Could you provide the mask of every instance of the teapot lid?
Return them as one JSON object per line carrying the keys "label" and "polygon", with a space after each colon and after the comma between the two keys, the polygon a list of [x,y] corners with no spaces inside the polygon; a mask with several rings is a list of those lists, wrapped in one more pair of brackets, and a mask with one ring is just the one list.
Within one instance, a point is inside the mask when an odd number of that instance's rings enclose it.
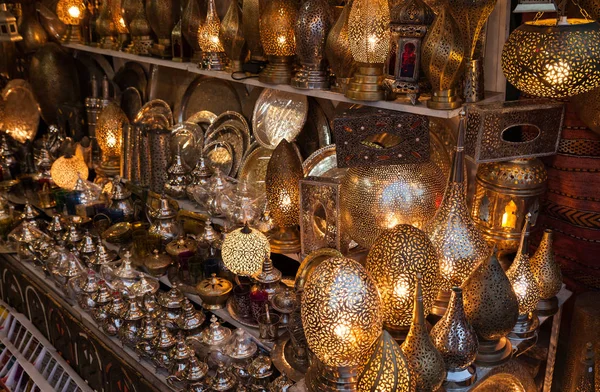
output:
{"label": "teapot lid", "polygon": [[213,315],[210,320],[211,322],[210,326],[208,327],[201,333],[200,338],[202,342],[209,346],[214,346],[222,344],[228,340],[232,333],[230,329],[223,326],[219,323],[215,315]]}

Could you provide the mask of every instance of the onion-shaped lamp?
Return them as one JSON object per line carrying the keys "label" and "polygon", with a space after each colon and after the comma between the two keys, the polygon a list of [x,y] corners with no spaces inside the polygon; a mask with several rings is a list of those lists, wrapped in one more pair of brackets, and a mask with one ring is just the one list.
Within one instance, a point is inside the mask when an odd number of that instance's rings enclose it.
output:
{"label": "onion-shaped lamp", "polygon": [[335,77],[335,82],[331,86],[331,90],[337,92],[345,94],[348,85],[356,69],[356,64],[350,50],[348,27],[348,20],[353,0],[348,0],[345,5],[337,20],[328,35],[325,47],[325,55],[328,61],[331,70]]}
{"label": "onion-shaped lamp", "polygon": [[600,24],[596,21],[585,19],[568,19],[564,16],[559,19],[546,19],[527,22],[512,32],[505,43],[502,54],[502,70],[508,81],[519,90],[531,96],[550,98],[565,98],[586,92],[600,86]]}
{"label": "onion-shaped lamp", "polygon": [[371,101],[381,100],[385,98],[385,92],[382,86],[384,77],[383,70],[389,51],[389,33],[390,13],[388,0],[354,0],[349,14],[348,25],[349,42],[352,55],[357,64],[357,69],[344,96],[354,100]]}
{"label": "onion-shaped lamp", "polygon": [[58,18],[68,27],[66,33],[61,40],[66,43],[81,43],[81,39],[80,22],[84,15],[86,8],[82,0],[60,0],[57,4],[56,9]]}
{"label": "onion-shaped lamp", "polygon": [[554,315],[558,309],[558,300],[556,296],[561,289],[562,285],[562,273],[560,267],[556,261],[554,256],[553,245],[553,231],[549,229],[545,229],[542,239],[536,251],[530,260],[533,273],[537,282],[540,294],[540,301],[538,302],[537,309],[540,315]]}
{"label": "onion-shaped lamp", "polygon": [[242,64],[248,53],[246,42],[243,33],[243,27],[242,23],[243,19],[242,10],[237,1],[232,1],[228,10],[223,20],[220,28],[219,37],[229,61],[229,68],[231,72],[237,72],[242,71]]}
{"label": "onion-shaped lamp", "polygon": [[347,391],[357,391],[357,367],[366,362],[368,354],[381,332],[382,324],[380,300],[376,285],[364,268],[356,261],[345,258],[330,258],[321,263],[308,278],[302,295],[301,316],[308,345],[318,360],[313,363],[306,374],[306,383],[309,392],[318,392],[342,390]]}
{"label": "onion-shaped lamp", "polygon": [[475,360],[478,349],[478,339],[475,331],[468,321],[465,313],[461,288],[453,287],[449,305],[446,313],[431,330],[431,336],[434,344],[442,354],[447,369],[446,386],[455,388],[468,386],[473,384],[476,379],[475,367],[472,365]]}
{"label": "onion-shaped lamp", "polygon": [[76,155],[67,154],[55,160],[51,167],[50,171],[52,179],[57,186],[66,190],[73,190],[79,178],[83,180],[87,180],[89,172],[85,161]]}
{"label": "onion-shaped lamp", "polygon": [[299,201],[300,195],[299,182],[303,177],[302,163],[293,145],[283,138],[274,151],[268,164],[265,181],[267,201],[271,216],[280,229],[270,237],[271,249],[276,253],[298,253],[300,249],[300,237],[298,229],[299,221]]}
{"label": "onion-shaped lamp", "polygon": [[441,278],[440,291],[434,305],[432,313],[439,317],[443,315],[449,299],[450,289],[454,286],[460,287],[478,265],[488,257],[489,253],[487,244],[483,236],[471,218],[466,199],[466,186],[464,158],[465,118],[464,110],[460,116],[459,133],[450,177],[440,207],[433,218],[427,225],[425,229],[438,253],[440,260],[440,268]]}
{"label": "onion-shaped lamp", "polygon": [[511,266],[507,271],[507,275],[517,297],[519,305],[519,315],[518,320],[511,334],[513,337],[522,338],[527,338],[533,336],[535,330],[539,325],[539,320],[535,311],[539,300],[539,290],[537,282],[531,268],[530,259],[528,253],[528,239],[531,225],[530,220],[531,214],[527,214],[521,237],[521,242],[515,258]]}
{"label": "onion-shaped lamp", "polygon": [[423,302],[423,295],[419,277],[417,276],[416,286],[414,292],[414,307],[412,323],[408,334],[401,348],[410,365],[412,374],[416,385],[416,391],[422,392],[429,391],[435,391],[441,387],[446,375],[444,359],[439,351],[434,345],[429,334],[426,323],[425,318]]}
{"label": "onion-shaped lamp", "polygon": [[410,327],[413,313],[413,298],[418,274],[421,278],[424,313],[428,315],[438,291],[439,275],[439,264],[436,251],[426,234],[422,231],[410,225],[403,224],[386,231],[378,237],[368,254],[365,267],[372,277],[378,287],[382,302],[382,307],[384,328],[398,341],[403,341]]}
{"label": "onion-shaped lamp", "polygon": [[206,19],[201,24],[198,30],[198,44],[202,50],[203,56],[202,64],[201,62],[200,67],[218,71],[224,69],[227,63],[227,61],[223,46],[219,37],[219,33],[221,28],[221,23],[216,8],[214,0],[208,0]]}
{"label": "onion-shaped lamp", "polygon": [[294,57],[296,53],[296,42],[294,29],[298,14],[297,3],[293,0],[271,0],[264,3],[264,9],[261,9],[261,13],[259,22],[260,38],[264,52],[267,56],[269,62],[266,68],[259,74],[259,81],[272,84],[290,84],[292,75],[292,65]]}
{"label": "onion-shaped lamp", "polygon": [[115,102],[111,102],[103,108],[98,117],[96,128],[96,138],[102,154],[102,159],[100,168],[103,173],[108,176],[118,175],[120,170],[120,159],[123,134],[123,127],[129,123],[128,119],[120,107]]}
{"label": "onion-shaped lamp", "polygon": [[303,89],[329,89],[329,77],[327,69],[327,64],[324,57],[325,44],[329,31],[333,24],[333,15],[331,7],[328,0],[308,0],[301,5],[297,21],[295,26],[296,50],[302,68],[296,73],[291,82],[292,87]]}
{"label": "onion-shaped lamp", "polygon": [[463,295],[465,311],[467,318],[477,333],[479,340],[479,349],[475,364],[488,367],[498,366],[508,361],[512,356],[512,345],[506,337],[516,324],[518,315],[518,300],[507,277],[498,260],[494,249],[491,256],[485,261],[480,264],[463,285]]}
{"label": "onion-shaped lamp", "polygon": [[462,75],[464,64],[465,48],[459,26],[451,14],[446,3],[440,10],[429,29],[424,39],[422,50],[422,68],[432,87],[432,98],[427,101],[427,107],[435,109],[454,109],[460,107],[461,103],[457,95],[457,85]]}
{"label": "onion-shaped lamp", "polygon": [[251,228],[246,224],[242,228],[234,230],[226,235],[222,245],[221,251],[223,262],[228,269],[235,274],[241,276],[255,276],[260,273],[264,262],[270,255],[270,248],[268,239],[259,231]]}

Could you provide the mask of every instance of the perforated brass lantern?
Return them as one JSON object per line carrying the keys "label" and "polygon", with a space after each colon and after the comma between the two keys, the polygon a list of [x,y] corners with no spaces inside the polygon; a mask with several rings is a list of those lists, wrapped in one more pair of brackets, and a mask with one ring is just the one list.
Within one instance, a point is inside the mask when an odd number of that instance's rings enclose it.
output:
{"label": "perforated brass lantern", "polygon": [[298,229],[299,221],[300,193],[299,182],[303,177],[302,163],[293,145],[283,138],[274,151],[268,164],[265,181],[267,202],[272,218],[279,227],[279,231],[273,234],[270,239],[271,249],[276,253],[298,253],[301,247]]}
{"label": "perforated brass lantern", "polygon": [[516,323],[518,315],[518,300],[506,275],[497,258],[494,250],[488,259],[480,264],[463,285],[463,295],[465,311],[468,320],[476,331],[479,338],[479,349],[476,359],[476,364],[489,367],[497,366],[506,362],[512,357],[512,345],[506,337],[510,332]]}
{"label": "perforated brass lantern", "polygon": [[540,209],[540,199],[546,191],[547,175],[543,162],[538,159],[517,159],[515,160],[480,164],[477,170],[476,187],[471,216],[490,245],[495,244],[501,256],[516,251],[520,242],[521,232],[527,213],[531,213],[531,220],[535,225]]}
{"label": "perforated brass lantern", "polygon": [[440,207],[433,218],[427,225],[425,229],[438,253],[440,260],[441,281],[439,286],[440,290],[432,311],[434,315],[443,316],[449,297],[449,290],[454,286],[460,287],[480,262],[484,261],[489,256],[488,247],[483,236],[471,218],[466,200],[466,186],[464,159],[464,144],[465,122],[464,112],[462,112],[459,127],[459,133],[449,180]]}
{"label": "perforated brass lantern", "polygon": [[442,197],[444,186],[443,175],[437,166],[431,163],[370,167],[356,167],[350,168],[342,180],[341,197],[341,210],[343,227],[351,238],[364,248],[370,248],[383,231],[394,227],[399,224],[410,224],[421,229],[434,215]]}
{"label": "perforated brass lantern", "polygon": [[325,89],[329,88],[329,77],[327,69],[327,64],[324,57],[325,44],[329,31],[333,24],[333,15],[331,7],[327,0],[308,0],[301,5],[297,21],[295,26],[296,50],[301,66],[291,81],[292,86],[301,89]]}
{"label": "perforated brass lantern", "polygon": [[383,331],[368,362],[364,365],[364,369],[358,378],[357,391],[362,392],[391,391],[414,391],[415,387],[415,381],[411,374],[408,362],[398,344],[387,331]]}
{"label": "perforated brass lantern", "polygon": [[58,18],[67,26],[67,30],[62,39],[64,43],[81,43],[81,39],[80,22],[84,15],[86,8],[82,0],[60,0],[57,4],[56,9]]}
{"label": "perforated brass lantern", "polygon": [[418,274],[420,275],[423,289],[423,301],[424,313],[428,314],[438,291],[439,273],[439,265],[436,251],[426,234],[420,230],[410,225],[402,224],[384,232],[377,239],[368,254],[365,267],[371,275],[377,286],[381,297],[384,327],[397,340],[404,340],[409,329],[413,313],[414,293]]}
{"label": "perforated brass lantern", "polygon": [[558,309],[558,301],[556,297],[562,286],[562,273],[559,265],[556,261],[554,256],[553,245],[553,231],[547,228],[544,232],[542,239],[536,251],[530,260],[532,270],[538,285],[540,297],[537,307],[540,315],[553,315]]}
{"label": "perforated brass lantern", "polygon": [[222,245],[221,251],[223,262],[228,269],[236,275],[245,276],[254,276],[260,273],[264,262],[270,255],[270,248],[268,239],[260,232],[245,225],[244,227],[234,230],[226,235]]}
{"label": "perforated brass lantern", "polygon": [[412,377],[414,378],[416,386],[416,392],[425,392],[436,391],[442,384],[445,378],[445,367],[444,360],[441,354],[434,345],[428,331],[425,320],[422,289],[418,277],[414,293],[414,305],[413,318],[410,330],[401,348],[410,364]]}
{"label": "perforated brass lantern", "polygon": [[[2,118],[0,118],[0,129],[4,131],[17,142],[22,143],[30,142],[34,140],[38,130],[40,119],[40,107],[34,95],[32,87],[27,81],[20,79],[12,79],[2,91],[0,95],[0,99],[3,107],[1,112]],[[6,158],[9,154],[3,154]]]}
{"label": "perforated brass lantern", "polygon": [[206,19],[201,24],[198,30],[198,43],[202,51],[202,63],[200,64],[201,68],[205,68],[215,70],[222,70],[226,67],[227,61],[223,46],[219,37],[219,33],[221,26],[220,19],[216,11],[214,0],[208,0]]}
{"label": "perforated brass lantern", "polygon": [[206,13],[207,5],[205,0],[189,0],[186,5],[182,15],[182,33],[188,44],[192,47],[193,53],[191,61],[196,63],[200,63],[202,59],[202,51],[198,42],[198,31],[200,26],[206,18]]}
{"label": "perforated brass lantern", "polygon": [[340,93],[345,93],[348,85],[356,69],[356,65],[350,49],[348,30],[348,20],[353,0],[348,0],[345,5],[337,20],[327,36],[325,48],[325,55],[329,63],[330,68],[335,77],[335,82],[331,86],[331,90]]}
{"label": "perforated brass lantern", "polygon": [[264,52],[267,56],[269,62],[267,66],[259,75],[259,80],[264,83],[277,84],[289,84],[291,80],[293,59],[296,53],[296,42],[294,30],[295,25],[298,15],[297,3],[293,0],[273,0],[263,3],[264,7],[261,11],[259,24],[260,38]]}
{"label": "perforated brass lantern", "polygon": [[173,1],[151,0],[145,0],[145,10],[148,21],[157,38],[158,42],[154,43],[150,51],[152,55],[163,58],[168,58],[172,55],[171,46],[171,33],[180,16],[180,6],[179,2]]}
{"label": "perforated brass lantern", "polygon": [[144,4],[144,0],[139,0],[135,1],[135,7],[129,12],[133,13],[133,18],[128,24],[129,30],[131,37],[131,44],[124,50],[127,52],[140,55],[150,55],[150,50],[153,44],[153,40],[151,36],[152,30],[149,22],[147,19]]}
{"label": "perforated brass lantern", "polygon": [[364,268],[356,261],[345,258],[330,258],[321,263],[309,277],[304,287],[301,309],[302,322],[308,345],[318,360],[311,366],[306,375],[306,384],[310,392],[347,391],[356,391],[357,366],[364,364],[369,351],[381,333],[382,322],[380,300],[376,285]]}
{"label": "perforated brass lantern", "polygon": [[96,21],[96,30],[100,39],[97,45],[104,49],[111,49],[115,50],[118,49],[118,39],[117,41],[118,31],[114,21],[112,11],[111,0],[107,0],[102,2],[99,15]]}
{"label": "perforated brass lantern", "polygon": [[443,356],[447,371],[446,384],[451,387],[459,387],[472,385],[476,378],[475,368],[472,365],[475,360],[478,349],[478,339],[475,331],[468,321],[465,315],[461,288],[453,287],[448,309],[444,316],[434,326],[431,331],[431,336],[434,344]]}
{"label": "perforated brass lantern", "polygon": [[555,19],[545,19],[527,22],[512,32],[504,46],[502,56],[502,66],[503,72],[509,82],[519,90],[529,95],[550,98],[564,98],[586,92],[600,86],[600,26],[598,22],[586,19],[568,19],[562,16],[559,21]]}
{"label": "perforated brass lantern", "polygon": [[7,7],[6,3],[0,3],[0,42],[15,42],[22,41],[23,37],[18,33],[17,24],[17,20],[14,15],[11,14]]}
{"label": "perforated brass lantern", "polygon": [[432,87],[432,97],[427,103],[428,107],[435,109],[454,109],[460,107],[461,103],[457,95],[457,86],[463,71],[465,60],[465,47],[458,24],[449,11],[448,6],[444,5],[440,9],[433,23],[430,27],[424,39],[422,53],[422,68]]}
{"label": "perforated brass lantern", "polygon": [[107,106],[103,108],[98,117],[96,128],[96,138],[102,154],[102,160],[100,168],[108,176],[119,174],[121,148],[123,133],[123,127],[130,122],[127,117],[116,103],[110,102]]}
{"label": "perforated brass lantern", "polygon": [[389,30],[390,16],[388,0],[354,0],[350,12],[348,22],[348,29],[350,48],[353,57],[357,64],[357,69],[346,91],[345,96],[351,99],[369,101],[377,101],[385,98],[385,93],[382,86],[383,78],[383,66],[387,58],[389,50]]}
{"label": "perforated brass lantern", "polygon": [[242,71],[242,64],[246,57],[248,52],[245,39],[243,33],[242,16],[242,10],[237,1],[232,1],[228,10],[223,20],[220,28],[219,37],[229,61],[229,69],[233,72],[237,72]]}
{"label": "perforated brass lantern", "polygon": [[261,0],[244,0],[242,5],[243,11],[243,34],[250,52],[251,60],[260,61],[265,61],[264,54],[261,42],[259,24],[261,12]]}
{"label": "perforated brass lantern", "polygon": [[87,180],[89,172],[84,160],[75,155],[65,155],[55,160],[51,167],[50,171],[52,179],[57,186],[66,190],[73,190],[79,178],[83,180]]}
{"label": "perforated brass lantern", "polygon": [[539,290],[537,282],[531,268],[530,258],[528,252],[528,240],[530,229],[530,214],[527,214],[521,237],[521,242],[515,258],[511,266],[507,271],[507,275],[511,283],[518,300],[519,306],[519,315],[517,323],[513,329],[514,336],[524,338],[532,336],[539,323],[537,316],[534,314],[539,298]]}

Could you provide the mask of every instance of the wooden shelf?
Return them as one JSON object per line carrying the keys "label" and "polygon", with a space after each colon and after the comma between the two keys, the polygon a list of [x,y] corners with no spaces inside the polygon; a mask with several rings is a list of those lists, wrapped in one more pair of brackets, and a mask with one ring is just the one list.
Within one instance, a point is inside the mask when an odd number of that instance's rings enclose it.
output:
{"label": "wooden shelf", "polygon": [[[303,90],[294,88],[289,85],[274,85],[262,83],[256,78],[250,78],[242,80],[237,80],[232,78],[230,73],[225,71],[216,71],[200,69],[196,63],[186,62],[176,62],[152,57],[136,55],[119,51],[105,49],[79,44],[62,44],[67,48],[119,58],[132,61],[183,70],[188,72],[258,87],[275,89],[339,102],[354,103],[366,105],[374,107],[446,119],[457,117],[461,109],[445,110],[438,110],[427,108],[425,101],[420,101],[416,105],[412,105],[407,98],[400,98],[394,101],[385,101],[367,102],[350,100],[342,94],[330,91],[316,90]],[[486,92],[486,98],[481,103],[500,101],[504,99],[504,94],[496,92]]]}

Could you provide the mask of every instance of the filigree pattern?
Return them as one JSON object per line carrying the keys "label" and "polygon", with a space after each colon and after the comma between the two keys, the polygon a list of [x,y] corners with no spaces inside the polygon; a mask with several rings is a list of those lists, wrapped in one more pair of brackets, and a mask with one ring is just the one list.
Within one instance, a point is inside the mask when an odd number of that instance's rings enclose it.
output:
{"label": "filigree pattern", "polygon": [[171,33],[179,17],[179,4],[171,1],[151,0],[145,0],[145,9],[148,22],[159,40],[164,40],[169,41],[170,39]]}
{"label": "filigree pattern", "polygon": [[532,271],[538,284],[540,297],[542,299],[549,299],[555,296],[560,290],[562,286],[562,275],[560,267],[555,259],[552,247],[553,241],[553,230],[546,229],[537,250],[530,260]]}
{"label": "filigree pattern", "polygon": [[295,26],[296,50],[299,60],[303,66],[312,69],[318,68],[322,63],[325,46],[325,42],[330,29],[333,24],[333,16],[331,8],[326,0],[307,0],[302,5],[299,12],[297,21]]}
{"label": "filigree pattern", "polygon": [[111,101],[107,106],[103,108],[98,117],[96,129],[96,137],[100,148],[102,152],[103,158],[110,158],[119,157],[121,153],[121,149],[123,130],[123,125],[129,123],[128,118],[117,104]]}
{"label": "filigree pattern", "polygon": [[298,155],[291,144],[284,138],[274,151],[268,164],[265,182],[267,199],[270,212],[275,222],[281,227],[291,227],[299,224],[299,205],[300,201],[299,188],[299,182],[303,177],[302,165]]}
{"label": "filigree pattern", "polygon": [[340,80],[352,77],[356,69],[356,65],[350,49],[348,30],[348,20],[350,9],[352,5],[352,1],[347,1],[341,14],[329,33],[327,37],[325,49],[325,55],[329,63],[331,69],[336,78],[338,85]]}
{"label": "filigree pattern", "polygon": [[198,43],[203,52],[213,52],[217,53],[224,52],[222,44],[219,37],[219,33],[221,26],[220,19],[216,11],[214,0],[208,0],[208,5],[206,18],[200,26],[198,30]]}
{"label": "filigree pattern", "polygon": [[242,61],[247,53],[246,46],[245,47],[246,42],[242,30],[243,30],[242,21],[242,10],[237,1],[232,1],[228,10],[223,20],[220,28],[219,37],[225,52],[232,61]]}
{"label": "filigree pattern", "polygon": [[527,315],[535,310],[539,299],[539,289],[533,273],[531,267],[527,246],[527,238],[529,234],[530,223],[528,215],[522,233],[521,242],[515,258],[511,266],[507,271],[507,275],[511,283],[518,300],[519,306],[519,315]]}
{"label": "filigree pattern", "polygon": [[296,52],[296,42],[294,30],[294,26],[298,17],[298,10],[293,0],[271,0],[265,3],[265,6],[261,13],[259,24],[260,38],[265,54],[269,56],[293,56]]}
{"label": "filigree pattern", "polygon": [[383,64],[387,57],[389,50],[389,25],[390,19],[389,6],[387,0],[354,0],[349,14],[348,25],[348,29],[350,48],[352,54],[355,61],[362,63]]}
{"label": "filigree pattern", "polygon": [[411,322],[413,311],[413,294],[416,284],[417,276],[420,275],[423,288],[423,305],[425,314],[428,314],[438,291],[439,273],[439,265],[436,251],[426,234],[420,230],[410,225],[399,225],[392,229],[385,231],[375,242],[368,254],[365,267],[373,278],[379,290],[382,301],[384,326],[391,329],[408,328]]}
{"label": "filigree pattern", "polygon": [[479,36],[489,16],[495,7],[497,0],[449,0],[449,9],[460,28],[461,33],[465,50],[465,55],[468,60],[474,60],[474,53]]}
{"label": "filigree pattern", "polygon": [[83,18],[85,10],[85,4],[80,0],[62,0],[57,3],[56,8],[56,12],[58,17],[64,24],[71,25],[78,25],[81,18]]}
{"label": "filigree pattern", "polygon": [[259,231],[254,229],[248,228],[249,232],[244,227],[231,232],[226,235],[222,245],[222,254],[223,262],[230,271],[238,275],[245,276],[252,276],[261,271],[262,266],[265,259],[270,253],[270,247],[268,239]]}
{"label": "filigree pattern", "polygon": [[356,261],[345,258],[330,258],[320,264],[308,278],[303,292],[301,309],[302,321],[308,345],[317,358],[327,366],[338,367],[356,366],[363,363],[364,357],[380,334],[382,325],[380,299],[375,284],[364,268]]}

